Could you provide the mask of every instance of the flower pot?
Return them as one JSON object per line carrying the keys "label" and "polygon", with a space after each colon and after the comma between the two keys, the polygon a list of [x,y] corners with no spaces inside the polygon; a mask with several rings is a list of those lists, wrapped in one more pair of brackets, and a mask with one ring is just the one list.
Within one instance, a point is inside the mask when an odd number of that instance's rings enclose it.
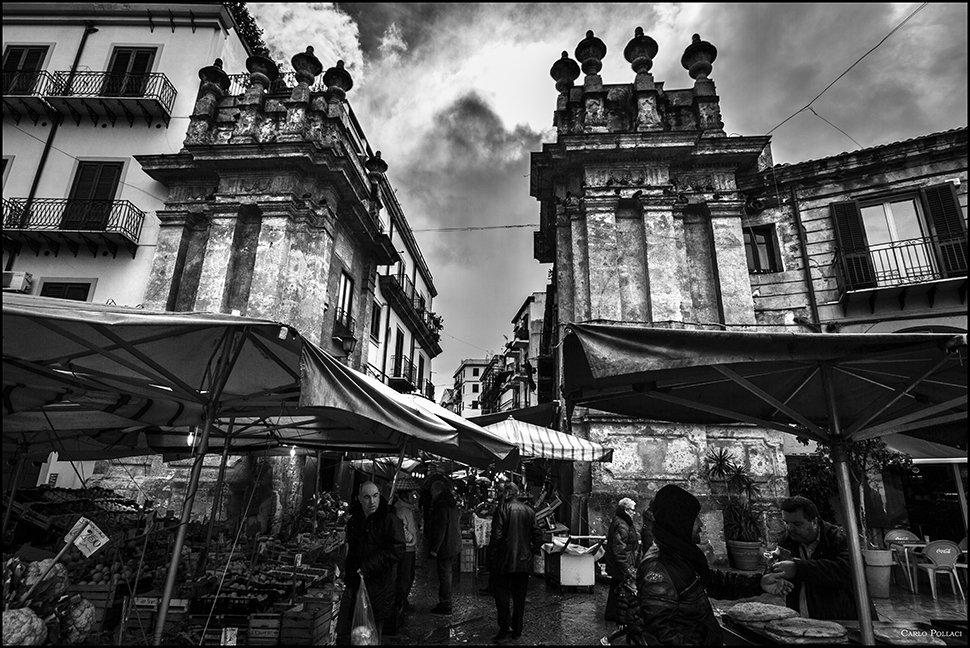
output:
{"label": "flower pot", "polygon": [[889,598],[890,587],[891,569],[893,562],[893,555],[891,550],[863,550],[862,552],[866,568],[867,581],[870,595],[879,598]]}
{"label": "flower pot", "polygon": [[735,568],[747,571],[757,571],[759,558],[762,552],[762,545],[760,541],[754,542],[731,540],[726,541],[728,549],[731,563]]}

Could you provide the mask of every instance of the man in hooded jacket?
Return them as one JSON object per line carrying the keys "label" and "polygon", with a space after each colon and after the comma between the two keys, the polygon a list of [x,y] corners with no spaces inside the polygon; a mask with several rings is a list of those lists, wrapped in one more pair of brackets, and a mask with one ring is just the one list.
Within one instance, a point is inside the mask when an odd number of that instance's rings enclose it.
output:
{"label": "man in hooded jacket", "polygon": [[605,558],[606,570],[611,579],[605,614],[605,621],[617,621],[617,599],[619,586],[625,581],[633,582],[636,577],[637,564],[639,557],[639,534],[633,519],[637,502],[625,496],[618,503],[614,517],[610,524],[606,537]]}
{"label": "man in hooded jacket", "polygon": [[349,645],[355,607],[362,574],[371,603],[379,636],[385,620],[390,618],[395,613],[395,593],[397,566],[405,552],[405,541],[402,523],[379,493],[378,487],[371,481],[361,485],[357,500],[351,508],[346,530],[347,556],[343,573],[346,587],[341,601],[336,632],[338,645]]}
{"label": "man in hooded jacket", "polygon": [[640,561],[637,579],[644,638],[648,645],[723,645],[723,635],[709,598],[732,599],[755,596],[764,592],[783,597],[793,586],[776,574],[761,575],[732,573],[710,568],[705,555],[697,546],[700,540],[700,503],[693,495],[674,485],[668,485],[659,490],[653,502],[654,532],[655,541]]}
{"label": "man in hooded jacket", "polygon": [[445,481],[435,481],[431,487],[432,498],[430,519],[427,537],[430,557],[436,561],[439,590],[439,603],[430,611],[435,614],[449,615],[453,613],[452,585],[454,561],[460,556],[462,543],[460,525],[460,515],[456,499]]}
{"label": "man in hooded jacket", "polygon": [[495,595],[499,632],[493,639],[498,642],[519,638],[523,630],[524,613],[529,579],[534,562],[534,554],[539,551],[542,540],[542,531],[535,523],[535,512],[530,506],[519,500],[519,488],[513,481],[505,484],[505,502],[497,509],[493,522],[495,526]]}

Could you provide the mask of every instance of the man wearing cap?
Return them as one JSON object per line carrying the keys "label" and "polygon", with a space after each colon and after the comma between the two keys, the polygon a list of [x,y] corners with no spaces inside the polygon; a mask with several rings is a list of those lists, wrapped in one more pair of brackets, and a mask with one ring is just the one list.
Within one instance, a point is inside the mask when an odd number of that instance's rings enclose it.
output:
{"label": "man wearing cap", "polygon": [[618,503],[614,517],[610,524],[606,537],[605,552],[606,570],[611,579],[605,614],[605,621],[617,621],[617,596],[620,585],[625,581],[635,582],[637,565],[639,557],[639,542],[638,531],[633,519],[637,503],[632,498],[624,497]]}
{"label": "man wearing cap", "polygon": [[699,548],[701,526],[699,501],[690,493],[676,485],[667,485],[658,492],[653,503],[653,530],[655,541],[640,561],[637,573],[638,592],[641,609],[644,638],[648,645],[723,645],[723,634],[708,597],[731,599],[756,596],[763,592],[784,597],[793,585],[776,574],[761,575],[732,573],[710,568],[705,555]]}

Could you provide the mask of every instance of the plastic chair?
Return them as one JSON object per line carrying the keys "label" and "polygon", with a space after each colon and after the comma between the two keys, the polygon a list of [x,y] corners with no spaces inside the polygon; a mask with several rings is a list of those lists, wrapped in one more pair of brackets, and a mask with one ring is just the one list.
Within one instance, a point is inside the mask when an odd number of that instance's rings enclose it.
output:
{"label": "plastic chair", "polygon": [[[895,562],[899,565],[905,576],[909,585],[910,591],[915,591],[915,563],[910,564],[909,557],[906,553],[903,543],[920,542],[920,537],[911,531],[904,529],[893,529],[886,533],[884,537],[884,541],[885,547],[893,551]],[[910,565],[910,569],[906,568]]]}
{"label": "plastic chair", "polygon": [[958,545],[961,550],[961,553],[955,565],[956,569],[963,571],[964,575],[964,579],[966,579],[968,565],[967,560],[967,537],[963,538]]}
{"label": "plastic chair", "polygon": [[939,573],[949,574],[952,592],[956,594],[959,590],[960,597],[965,600],[965,596],[962,585],[956,575],[956,569],[957,559],[962,556],[962,552],[957,544],[951,541],[943,540],[938,540],[929,543],[923,550],[922,554],[929,562],[918,563],[916,567],[927,571],[930,581],[933,598],[937,600],[936,583],[936,578]]}

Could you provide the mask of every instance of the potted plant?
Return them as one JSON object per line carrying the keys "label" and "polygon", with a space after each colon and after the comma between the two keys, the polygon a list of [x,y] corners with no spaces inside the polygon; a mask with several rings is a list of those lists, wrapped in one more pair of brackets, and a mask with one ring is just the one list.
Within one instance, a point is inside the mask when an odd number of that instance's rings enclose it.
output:
{"label": "potted plant", "polygon": [[744,465],[736,461],[728,450],[721,448],[708,452],[707,479],[713,494],[721,507],[724,520],[724,535],[731,561],[735,568],[752,571],[757,570],[765,534],[761,514],[753,508],[752,501],[758,494],[758,486]]}

